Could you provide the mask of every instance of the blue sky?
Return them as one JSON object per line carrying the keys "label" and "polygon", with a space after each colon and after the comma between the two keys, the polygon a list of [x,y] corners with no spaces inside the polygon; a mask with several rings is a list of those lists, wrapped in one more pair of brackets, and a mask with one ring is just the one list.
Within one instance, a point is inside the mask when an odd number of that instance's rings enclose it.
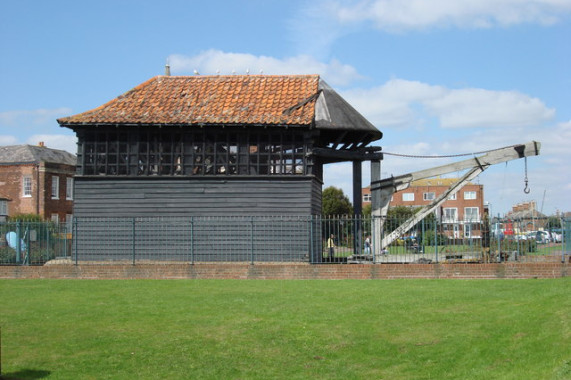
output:
{"label": "blue sky", "polygon": [[[268,0],[220,1],[125,1],[1,0],[0,9],[0,146],[45,141],[47,146],[75,152],[75,137],[71,131],[59,127],[55,119],[95,108],[152,77],[163,74],[167,59],[173,75],[212,74],[252,73],[277,74],[317,73],[384,133],[383,139],[375,143],[388,152],[418,155],[446,155],[481,151],[536,140],[542,143],[541,156],[528,159],[529,194],[524,193],[524,160],[493,166],[478,177],[477,182],[484,184],[485,200],[491,204],[493,214],[508,212],[512,205],[534,199],[547,215],[571,209],[571,0],[436,0],[284,1]],[[449,159],[406,159],[387,155],[381,166],[383,178],[446,163]],[[325,171],[325,186],[338,186],[351,197],[350,164],[329,165]],[[369,172],[367,164],[362,171],[368,182]]]}

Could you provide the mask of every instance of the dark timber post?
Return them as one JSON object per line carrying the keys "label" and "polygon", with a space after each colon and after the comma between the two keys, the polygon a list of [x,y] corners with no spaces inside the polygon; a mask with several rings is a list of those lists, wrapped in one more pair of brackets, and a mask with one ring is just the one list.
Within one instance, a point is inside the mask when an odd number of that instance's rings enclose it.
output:
{"label": "dark timber post", "polygon": [[353,203],[355,219],[354,224],[354,235],[353,239],[354,243],[354,255],[361,254],[362,232],[362,225],[361,221],[362,209],[362,161],[355,160],[353,163]]}
{"label": "dark timber post", "polygon": [[381,241],[381,226],[382,224],[380,219],[381,215],[381,198],[380,189],[378,186],[378,182],[381,178],[381,167],[380,160],[371,160],[371,215],[372,245],[372,251],[373,255],[380,254],[381,249],[380,245]]}

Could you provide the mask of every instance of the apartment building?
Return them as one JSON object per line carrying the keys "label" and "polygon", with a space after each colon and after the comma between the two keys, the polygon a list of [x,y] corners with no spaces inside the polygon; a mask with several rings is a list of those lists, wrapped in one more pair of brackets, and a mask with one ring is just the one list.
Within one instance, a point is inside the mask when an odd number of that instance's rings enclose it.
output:
{"label": "apartment building", "polygon": [[[484,191],[482,185],[469,182],[456,193],[448,198],[437,210],[437,217],[442,224],[444,233],[449,237],[458,238],[480,237],[480,223],[484,217]],[[459,178],[432,178],[412,182],[410,188],[394,193],[389,207],[403,206],[410,207],[419,207],[427,205],[446,191],[453,183],[457,182]],[[363,205],[371,204],[371,197],[370,186],[362,189],[363,199]]]}

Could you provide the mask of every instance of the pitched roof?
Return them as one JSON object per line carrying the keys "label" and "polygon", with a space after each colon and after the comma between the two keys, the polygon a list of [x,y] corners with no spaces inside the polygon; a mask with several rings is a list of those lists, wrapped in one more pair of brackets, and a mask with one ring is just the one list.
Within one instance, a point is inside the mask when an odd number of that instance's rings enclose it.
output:
{"label": "pitched roof", "polygon": [[382,133],[369,122],[344,100],[317,75],[238,75],[222,76],[159,76],[152,78],[120,96],[97,108],[75,115],[58,119],[60,126],[73,128],[82,125],[184,125],[235,124],[296,126],[315,126],[319,129],[342,130],[365,132],[370,141],[381,138]]}
{"label": "pitched roof", "polygon": [[76,165],[77,159],[75,155],[65,151],[48,148],[44,146],[22,145],[16,145],[14,146],[0,146],[0,164],[27,164],[45,162],[60,164]]}

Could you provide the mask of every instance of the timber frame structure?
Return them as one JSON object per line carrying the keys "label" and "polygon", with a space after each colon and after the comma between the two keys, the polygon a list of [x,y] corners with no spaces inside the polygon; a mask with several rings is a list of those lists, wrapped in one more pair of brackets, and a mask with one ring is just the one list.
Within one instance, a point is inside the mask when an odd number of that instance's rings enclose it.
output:
{"label": "timber frame structure", "polygon": [[[496,149],[477,157],[453,163],[385,179],[380,180],[380,162],[372,162],[371,194],[372,216],[380,221],[373,230],[373,252],[379,254],[395,240],[444,203],[448,197],[452,196],[468,182],[476,177],[492,165],[513,160],[539,155],[541,146],[540,142],[532,141],[524,144],[519,144],[508,147]],[[383,236],[384,221],[386,217],[392,195],[397,191],[407,189],[413,181],[458,171],[467,170],[467,172],[446,191],[438,197],[430,204],[421,208],[417,213],[387,235]]]}
{"label": "timber frame structure", "polygon": [[74,218],[129,218],[146,217],[265,216],[269,215],[292,216],[320,215],[324,164],[351,160],[353,164],[353,181],[355,212],[361,214],[362,161],[381,161],[380,147],[368,146],[382,137],[382,133],[359,113],[317,75],[288,75],[174,76],[166,75],[152,78],[120,96],[97,108],[58,120],[60,126],[72,129],[78,137],[78,160],[75,181]]}

